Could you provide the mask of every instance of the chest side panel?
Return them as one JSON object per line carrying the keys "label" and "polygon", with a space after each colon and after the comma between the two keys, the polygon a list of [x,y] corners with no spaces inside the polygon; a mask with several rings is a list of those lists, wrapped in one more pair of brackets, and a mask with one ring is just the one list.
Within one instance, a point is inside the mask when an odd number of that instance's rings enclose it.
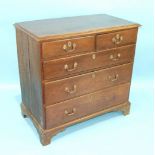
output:
{"label": "chest side panel", "polygon": [[40,52],[40,43],[34,40],[33,38],[29,37],[29,45],[30,65],[31,85],[31,100],[33,104],[31,105],[32,107],[32,111],[40,125],[43,127],[45,126],[44,117],[44,111],[42,106],[43,104],[43,98],[42,81],[42,67],[40,59],[41,59]]}
{"label": "chest side panel", "polygon": [[18,29],[16,29],[17,41],[18,61],[19,66],[20,80],[22,97],[22,101],[23,103],[29,111],[33,114],[35,118],[42,127],[44,127],[44,121],[42,103],[43,102],[42,97],[41,72],[40,53],[40,44],[33,39],[25,33],[22,31]]}
{"label": "chest side panel", "polygon": [[16,29],[16,36],[17,46],[18,62],[20,78],[21,91],[22,95],[22,101],[29,110],[29,111],[33,111],[31,109],[31,103],[32,105],[31,98],[31,93],[30,76],[29,56],[28,45],[28,36],[23,32],[18,29]]}

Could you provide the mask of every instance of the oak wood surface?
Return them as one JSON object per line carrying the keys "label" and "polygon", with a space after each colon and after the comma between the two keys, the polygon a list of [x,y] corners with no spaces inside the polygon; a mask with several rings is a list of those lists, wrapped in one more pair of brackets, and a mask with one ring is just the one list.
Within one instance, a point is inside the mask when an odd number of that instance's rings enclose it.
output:
{"label": "oak wood surface", "polygon": [[43,128],[45,127],[45,121],[44,110],[42,104],[43,106],[43,95],[42,82],[43,78],[42,71],[42,64],[40,60],[41,59],[40,44],[41,43],[36,42],[34,39],[29,36],[28,40],[29,46],[29,57],[30,71],[31,81],[30,79],[31,91],[31,103],[32,101],[31,109],[32,107],[32,112],[37,119],[39,123],[40,123]]}
{"label": "oak wood surface", "polygon": [[[52,79],[59,79],[65,77],[67,77],[79,74],[80,73],[93,70],[99,68],[104,68],[122,64],[132,62],[134,57],[135,45],[129,45],[131,46],[126,46],[118,48],[108,50],[99,52],[95,52],[87,54],[80,55],[66,58],[52,60],[43,62],[43,75],[45,80]],[[69,71],[65,69],[65,65],[67,65],[69,69],[75,69],[71,71]],[[74,64],[77,63],[77,65],[75,68]],[[93,54],[95,57],[95,59],[93,59]],[[118,54],[120,54],[120,57],[118,57]],[[113,59],[111,59],[111,56],[113,56]],[[117,59],[119,60],[114,60]]]}
{"label": "oak wood surface", "polygon": [[[121,85],[119,86],[106,89],[93,93],[86,95],[81,96],[73,99],[61,102],[60,103],[49,106],[46,107],[46,129],[49,129],[60,125],[65,123],[76,119],[102,110],[125,102],[129,100],[128,99],[130,85],[128,82],[127,84]],[[68,113],[67,115],[65,112],[66,110]]]}
{"label": "oak wood surface", "polygon": [[24,117],[29,116],[36,127],[40,136],[41,143],[45,145],[49,144],[52,136],[63,130],[68,126],[91,118],[107,112],[116,111],[121,110],[125,116],[128,114],[130,110],[129,95],[133,64],[139,24],[107,15],[91,15],[87,16],[83,16],[57,19],[37,20],[39,21],[24,22],[15,24],[16,29],[18,57],[22,100],[21,110]]}
{"label": "oak wood surface", "polygon": [[42,100],[42,86],[41,79],[42,81],[41,73],[41,69],[40,54],[39,49],[40,51],[40,44],[37,42],[32,38],[23,32],[17,29],[16,33],[17,35],[17,46],[19,67],[21,86],[22,96],[22,100],[23,102],[26,106],[33,114],[34,116],[41,125],[43,127],[45,126],[44,117],[44,111],[42,105],[43,101]]}
{"label": "oak wood surface", "polygon": [[94,33],[101,33],[113,30],[118,30],[126,28],[132,28],[140,26],[139,24],[122,19],[114,17],[109,15],[103,14],[98,14],[94,15],[89,15],[73,17],[60,18],[52,19],[39,20],[23,22],[15,24],[17,28],[22,30],[32,36],[39,41],[41,40],[42,41],[54,38],[56,36],[68,36],[72,36],[72,33],[75,36],[80,34],[81,35],[82,33],[86,35]]}
{"label": "oak wood surface", "polygon": [[17,51],[18,57],[18,63],[19,69],[20,81],[22,97],[22,100],[29,110],[31,111],[31,99],[30,94],[31,89],[29,88],[31,88],[30,81],[30,73],[29,60],[28,43],[28,39],[27,41],[28,36],[24,33],[21,31],[17,29],[16,32]]}
{"label": "oak wood surface", "polygon": [[[47,42],[42,43],[42,58],[45,59],[45,60],[50,58],[50,59],[54,57],[54,58],[59,56],[63,57],[64,56],[73,54],[78,53],[87,52],[91,52],[95,50],[95,40],[94,36],[86,36],[88,37],[83,37],[70,39],[60,40],[55,41]],[[68,46],[69,41],[71,43],[71,47],[73,43],[75,45],[75,49],[70,49],[72,50],[68,49],[68,50],[63,49],[64,44],[65,45]]]}
{"label": "oak wood surface", "polygon": [[[122,46],[131,44],[135,44],[136,42],[137,37],[137,33],[138,29],[136,27],[135,29],[125,30],[120,31],[106,34],[98,35],[97,34],[96,43],[96,48],[97,50],[101,50],[105,49],[114,48]],[[121,42],[117,44],[116,43],[112,41],[114,37],[117,41],[117,34],[118,36],[119,34],[118,38],[118,42],[119,41]],[[122,40],[120,40],[119,39],[119,36],[122,37]]]}
{"label": "oak wood surface", "polygon": [[24,118],[29,117],[32,121],[38,132],[40,139],[40,141],[42,145],[46,145],[50,144],[51,140],[51,138],[60,132],[61,132],[66,128],[69,126],[73,125],[80,122],[85,121],[92,118],[106,113],[111,112],[121,111],[125,116],[129,114],[130,110],[130,103],[128,100],[127,102],[119,104],[120,105],[113,106],[91,114],[74,120],[61,125],[54,128],[48,129],[43,129],[37,121],[31,112],[24,106],[26,105],[22,103],[21,106],[22,117],[24,114]]}
{"label": "oak wood surface", "polygon": [[73,77],[68,78],[60,80],[52,81],[48,82],[44,82],[44,104],[47,105],[53,104],[69,99],[79,96],[96,91],[104,88],[109,87],[115,86],[120,84],[130,82],[132,73],[132,68],[133,64],[131,63],[127,64],[126,64],[119,66],[110,68],[92,72],[85,74],[80,75]]}

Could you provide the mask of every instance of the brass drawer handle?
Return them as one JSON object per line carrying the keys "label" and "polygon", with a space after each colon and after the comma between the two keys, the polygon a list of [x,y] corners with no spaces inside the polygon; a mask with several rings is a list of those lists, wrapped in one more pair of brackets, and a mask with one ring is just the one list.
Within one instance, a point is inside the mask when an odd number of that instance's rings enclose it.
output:
{"label": "brass drawer handle", "polygon": [[110,76],[109,75],[109,80],[111,80],[113,82],[118,80],[119,76],[117,73],[114,77]]}
{"label": "brass drawer handle", "polygon": [[65,50],[67,52],[73,52],[76,48],[76,44],[71,42],[72,41],[68,41],[68,43],[63,45],[63,50]]}
{"label": "brass drawer handle", "polygon": [[73,108],[71,112],[70,112],[67,110],[64,111],[65,114],[69,116],[74,115],[76,111],[76,108]]}
{"label": "brass drawer handle", "polygon": [[119,34],[116,34],[116,36],[112,38],[112,42],[117,45],[121,43],[123,40],[123,36]]}
{"label": "brass drawer handle", "polygon": [[68,94],[72,94],[76,93],[77,89],[77,87],[78,86],[74,85],[72,90],[71,90],[67,87],[65,88],[65,92],[70,93]]}
{"label": "brass drawer handle", "polygon": [[111,54],[109,58],[114,61],[116,61],[120,59],[121,55],[119,52],[116,57],[112,54],[112,56]]}
{"label": "brass drawer handle", "polygon": [[78,65],[78,64],[79,63],[75,62],[74,61],[73,68],[69,68],[68,64],[66,64],[64,65],[64,69],[69,72],[76,70],[76,69]]}

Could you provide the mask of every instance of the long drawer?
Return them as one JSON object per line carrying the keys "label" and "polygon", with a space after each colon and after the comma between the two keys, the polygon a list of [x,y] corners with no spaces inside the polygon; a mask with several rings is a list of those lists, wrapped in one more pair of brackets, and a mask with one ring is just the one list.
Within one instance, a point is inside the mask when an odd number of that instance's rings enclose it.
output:
{"label": "long drawer", "polygon": [[90,71],[94,69],[100,68],[104,68],[122,64],[130,62],[132,62],[134,57],[135,45],[129,45],[131,46],[126,46],[114,49],[104,51],[100,52],[96,52],[88,54],[82,55],[66,58],[59,59],[48,61],[44,61],[43,64],[43,71],[44,79],[46,80],[50,79],[54,78],[53,79],[72,76],[77,74],[81,72],[85,72]]}
{"label": "long drawer", "polygon": [[59,40],[47,42],[42,43],[42,58],[45,59],[50,59],[52,58],[66,56],[75,54],[85,52],[89,52],[94,51],[95,47],[95,40],[94,36],[88,36],[84,37],[76,38],[61,40]]}
{"label": "long drawer", "polygon": [[138,29],[136,28],[137,29],[132,29],[126,30],[110,33],[98,35],[96,41],[96,47],[97,51],[113,48],[119,47],[122,46],[131,44],[135,44],[136,42],[137,37],[137,33]]}
{"label": "long drawer", "polygon": [[74,120],[82,117],[105,109],[128,101],[129,91],[130,87],[130,83],[126,83],[128,84],[121,85],[114,87],[106,89],[90,94],[82,96],[69,100],[53,105],[45,107],[46,123],[46,128],[49,129],[63,124]]}
{"label": "long drawer", "polygon": [[[127,64],[125,64],[120,66],[114,67],[93,72],[72,77],[60,80],[49,82],[47,82],[43,83],[44,89],[44,96],[45,104],[48,105],[54,104],[61,101],[69,99],[95,91],[108,87],[113,86],[115,86],[122,83],[130,82],[131,79],[132,69],[133,64],[131,63]],[[59,96],[58,94],[59,91]]]}

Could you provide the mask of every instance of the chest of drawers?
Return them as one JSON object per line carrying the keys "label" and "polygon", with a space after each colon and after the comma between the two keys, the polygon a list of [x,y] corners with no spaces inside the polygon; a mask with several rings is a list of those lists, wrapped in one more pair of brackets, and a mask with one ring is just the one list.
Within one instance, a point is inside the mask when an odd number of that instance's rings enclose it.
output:
{"label": "chest of drawers", "polygon": [[107,15],[94,15],[74,17],[23,22],[15,24],[16,29],[18,58],[22,99],[21,110],[24,117],[30,117],[40,136],[41,143],[45,145],[49,144],[52,136],[53,136],[67,127],[74,124],[97,116],[108,112],[117,111],[122,111],[124,115],[128,114],[130,109],[129,94],[132,72],[137,35],[139,24],[134,23]]}

